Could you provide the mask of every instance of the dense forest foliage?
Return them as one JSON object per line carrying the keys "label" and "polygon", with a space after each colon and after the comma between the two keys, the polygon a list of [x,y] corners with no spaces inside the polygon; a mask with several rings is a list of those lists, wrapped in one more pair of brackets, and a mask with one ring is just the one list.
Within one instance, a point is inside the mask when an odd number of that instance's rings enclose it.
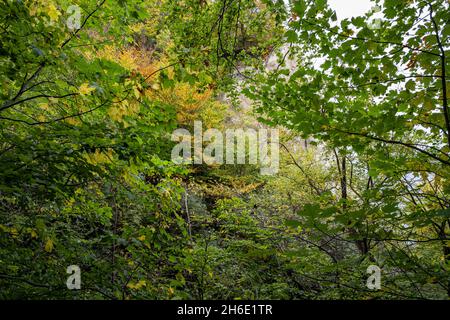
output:
{"label": "dense forest foliage", "polygon": [[[450,91],[450,2],[446,0],[376,0],[367,15],[341,20],[325,0],[1,0],[0,13],[0,299],[448,299],[450,295],[450,118],[448,102]],[[207,129],[279,129],[279,171],[273,175],[261,175],[260,163],[235,164],[177,163],[172,161],[173,131],[181,128],[193,133],[197,120]],[[81,288],[68,290],[68,266],[80,267]],[[381,284],[377,289],[366,285],[371,265],[381,269]]]}

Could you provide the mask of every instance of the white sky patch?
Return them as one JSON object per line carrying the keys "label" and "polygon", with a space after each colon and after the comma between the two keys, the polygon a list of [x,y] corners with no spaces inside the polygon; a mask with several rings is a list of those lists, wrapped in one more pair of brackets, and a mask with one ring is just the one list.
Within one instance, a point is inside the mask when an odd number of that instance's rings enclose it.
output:
{"label": "white sky patch", "polygon": [[370,0],[327,0],[331,8],[336,11],[336,14],[339,21],[344,19],[363,15],[370,11],[371,8],[375,6],[375,3]]}

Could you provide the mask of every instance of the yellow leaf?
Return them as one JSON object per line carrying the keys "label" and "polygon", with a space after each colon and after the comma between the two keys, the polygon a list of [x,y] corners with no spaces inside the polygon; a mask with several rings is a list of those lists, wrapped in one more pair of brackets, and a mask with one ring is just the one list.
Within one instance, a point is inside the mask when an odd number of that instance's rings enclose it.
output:
{"label": "yellow leaf", "polygon": [[29,8],[29,12],[30,16],[35,16],[37,14],[39,7],[34,4],[33,6]]}
{"label": "yellow leaf", "polygon": [[13,228],[10,229],[10,233],[13,238],[17,238],[18,234],[18,233],[17,229],[13,227]]}
{"label": "yellow leaf", "polygon": [[145,286],[146,286],[146,282],[145,280],[141,280],[135,284],[131,283],[127,284],[127,287],[131,289],[135,289],[137,290]]}
{"label": "yellow leaf", "polygon": [[48,103],[39,103],[38,106],[42,109],[47,111],[48,109],[49,111],[49,107]]}
{"label": "yellow leaf", "polygon": [[137,99],[139,99],[140,95],[140,93],[137,87],[135,85],[133,88],[134,94]]}
{"label": "yellow leaf", "polygon": [[54,22],[58,20],[58,18],[61,14],[57,9],[54,4],[50,4],[47,8],[47,14],[50,18],[51,21]]}
{"label": "yellow leaf", "polygon": [[70,118],[65,119],[66,122],[71,125],[76,126],[81,124],[81,122],[77,119],[72,117]]}
{"label": "yellow leaf", "polygon": [[95,88],[91,87],[90,87],[88,83],[83,83],[79,88],[79,93],[82,95],[86,95],[95,90]]}
{"label": "yellow leaf", "polygon": [[121,108],[119,107],[113,106],[108,110],[108,114],[112,120],[117,121],[122,121],[123,113]]}
{"label": "yellow leaf", "polygon": [[88,161],[88,163],[95,165],[100,164],[106,164],[111,162],[112,161],[111,156],[112,158],[112,150],[108,150],[106,154],[102,152],[98,149],[96,149],[94,153],[88,153],[84,154],[84,158]]}
{"label": "yellow leaf", "polygon": [[141,236],[137,238],[137,239],[141,241],[145,241],[146,237],[145,235],[141,235]]}
{"label": "yellow leaf", "polygon": [[33,239],[38,237],[37,233],[35,233],[37,232],[33,230],[29,233],[31,234],[31,238],[33,238]]}
{"label": "yellow leaf", "polygon": [[45,245],[45,248],[44,248],[46,252],[50,252],[48,253],[52,252],[54,245],[52,240],[50,239],[48,239]]}

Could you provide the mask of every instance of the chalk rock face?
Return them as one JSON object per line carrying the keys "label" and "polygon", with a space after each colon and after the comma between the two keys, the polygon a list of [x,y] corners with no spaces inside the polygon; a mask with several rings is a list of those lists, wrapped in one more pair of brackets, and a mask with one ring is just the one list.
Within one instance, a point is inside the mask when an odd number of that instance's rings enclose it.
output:
{"label": "chalk rock face", "polygon": [[[217,98],[222,102],[230,105],[230,114],[227,122],[230,127],[241,127],[258,129],[266,127],[262,123],[258,122],[255,115],[252,113],[253,109],[253,101],[243,94],[238,95],[238,102],[237,106],[231,106],[230,97],[223,93]],[[292,75],[297,69],[297,61],[290,58],[289,55],[289,45],[284,45],[276,51],[272,52],[267,58],[264,65],[265,67],[265,72],[270,72],[275,70],[278,68],[288,69]],[[241,75],[247,72],[249,68],[242,66],[238,66],[238,70],[235,74],[237,81],[236,89],[239,93],[245,85],[246,79]],[[311,140],[305,140],[298,137],[290,141],[295,153],[307,148]],[[279,65],[283,63],[283,67]]]}
{"label": "chalk rock face", "polygon": [[[222,92],[217,98],[220,101],[229,105],[229,115],[226,121],[227,123],[227,127],[234,128],[252,128],[256,130],[263,128],[267,127],[258,121],[253,111],[253,101],[243,94],[239,94],[237,98],[237,104],[232,105],[230,96]],[[292,75],[297,70],[297,61],[290,58],[289,55],[290,45],[284,45],[276,51],[272,52],[266,59],[264,64],[265,72],[269,72],[274,71],[278,68],[288,69]],[[236,91],[239,93],[250,80],[246,79],[243,75],[249,71],[248,67],[242,66],[237,66],[237,70],[234,75],[236,79]],[[296,137],[289,144],[294,153],[307,149],[311,141]],[[288,75],[284,77],[290,77]]]}
{"label": "chalk rock face", "polygon": [[297,63],[296,61],[291,59],[288,55],[289,47],[288,45],[283,45],[280,50],[276,53],[272,53],[268,58],[266,62],[266,70],[268,71],[272,71],[278,68],[280,64],[280,55],[283,57],[281,60],[284,60],[284,64],[285,64],[284,68],[286,68],[291,71],[291,73],[295,72],[295,71],[297,67]]}

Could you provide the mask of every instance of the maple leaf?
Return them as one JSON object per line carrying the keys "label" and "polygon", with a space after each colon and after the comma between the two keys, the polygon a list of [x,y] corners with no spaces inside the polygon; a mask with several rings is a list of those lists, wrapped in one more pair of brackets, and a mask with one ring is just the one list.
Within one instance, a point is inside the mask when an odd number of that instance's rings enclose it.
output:
{"label": "maple leaf", "polygon": [[59,17],[61,14],[57,9],[54,4],[50,4],[47,8],[47,14],[52,22],[54,22],[58,21]]}
{"label": "maple leaf", "polygon": [[86,95],[90,93],[96,89],[92,87],[87,83],[83,83],[79,88],[79,90],[78,90],[81,95]]}

